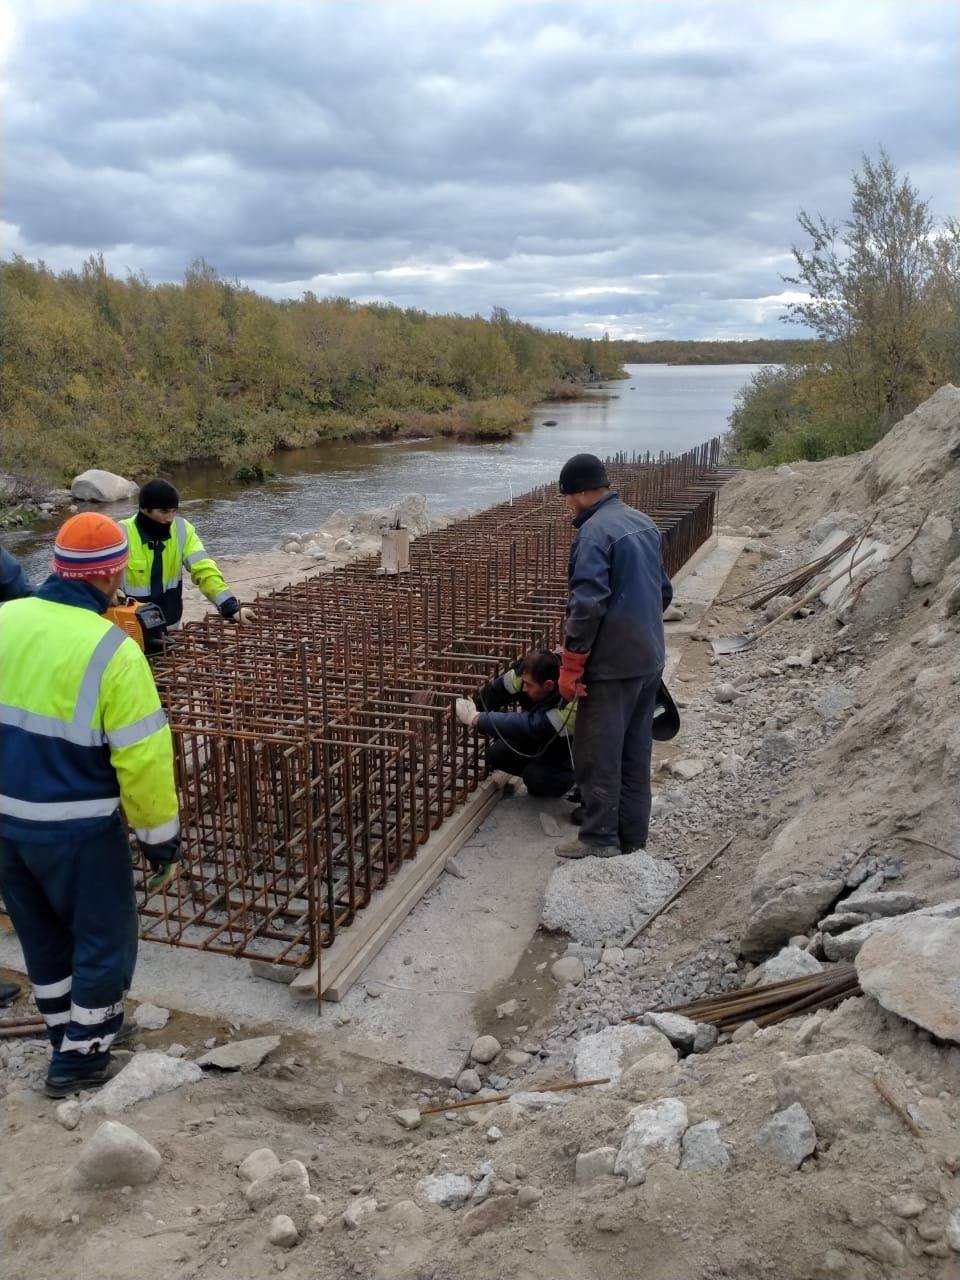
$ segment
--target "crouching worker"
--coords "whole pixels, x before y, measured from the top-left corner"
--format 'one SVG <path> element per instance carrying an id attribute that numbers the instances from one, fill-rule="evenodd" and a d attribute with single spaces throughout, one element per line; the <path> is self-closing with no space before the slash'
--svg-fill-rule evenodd
<path id="1" fill-rule="evenodd" d="M 137 920 L 130 846 L 121 809 L 153 871 L 150 886 L 154 892 L 176 876 L 180 855 L 179 819 L 171 735 L 146 658 L 133 639 L 103 616 L 122 580 L 128 557 L 127 532 L 107 516 L 87 511 L 68 520 L 57 533 L 52 572 L 33 597 L 12 601 L 0 608 L 0 894 L 20 940 L 37 1007 L 46 1024 L 53 1052 L 45 1089 L 52 1098 L 101 1085 L 110 1075 L 110 1049 L 123 1027 L 123 998 L 130 986 L 137 953 Z"/>
<path id="2" fill-rule="evenodd" d="M 530 795 L 542 797 L 562 797 L 573 785 L 572 742 L 575 708 L 563 704 L 558 692 L 559 657 L 551 651 L 532 651 L 501 676 L 486 686 L 479 696 L 480 709 L 469 699 L 457 699 L 457 718 L 488 739 L 486 757 L 489 771 L 499 770 L 522 779 Z M 506 710 L 512 704 L 518 709 Z"/>

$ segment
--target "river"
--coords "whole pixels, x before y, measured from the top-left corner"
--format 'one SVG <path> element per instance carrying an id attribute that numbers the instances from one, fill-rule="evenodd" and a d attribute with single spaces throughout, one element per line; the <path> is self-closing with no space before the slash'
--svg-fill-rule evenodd
<path id="1" fill-rule="evenodd" d="M 272 462 L 276 475 L 259 485 L 241 485 L 222 467 L 196 463 L 171 474 L 181 494 L 183 515 L 195 523 L 212 554 L 252 551 L 276 546 L 288 532 L 314 531 L 338 508 L 349 510 L 388 505 L 407 493 L 424 493 L 432 511 L 485 507 L 555 478 L 564 459 L 583 450 L 604 456 L 619 451 L 681 452 L 724 431 L 737 393 L 760 365 L 681 366 L 627 365 L 628 378 L 605 384 L 578 401 L 540 404 L 532 410 L 530 427 L 506 441 L 485 443 L 437 440 L 384 443 L 335 442 L 278 454 Z M 20 558 L 35 582 L 47 574 L 53 522 L 3 534 L 4 545 Z M 130 514 L 129 503 L 119 508 L 99 507 L 114 515 Z"/>

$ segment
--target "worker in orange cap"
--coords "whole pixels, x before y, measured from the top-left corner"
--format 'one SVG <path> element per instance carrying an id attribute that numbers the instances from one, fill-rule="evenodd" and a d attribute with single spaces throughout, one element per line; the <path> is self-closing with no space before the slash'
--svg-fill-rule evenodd
<path id="1" fill-rule="evenodd" d="M 56 537 L 52 573 L 33 597 L 12 601 L 0 608 L 0 891 L 21 943 L 37 1006 L 47 1025 L 53 1052 L 46 1084 L 47 1096 L 58 1097 L 102 1084 L 110 1075 L 110 1047 L 123 1024 L 123 998 L 131 983 L 137 948 L 137 919 L 129 841 L 121 809 L 154 873 L 149 885 L 157 892 L 175 876 L 181 855 L 171 736 L 147 661 L 136 642 L 103 616 L 121 583 L 129 554 L 126 532 L 106 515 L 87 511 L 68 519 Z"/>

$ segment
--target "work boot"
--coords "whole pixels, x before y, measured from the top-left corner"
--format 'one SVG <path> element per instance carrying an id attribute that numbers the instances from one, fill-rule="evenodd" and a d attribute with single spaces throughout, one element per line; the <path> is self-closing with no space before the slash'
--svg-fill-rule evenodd
<path id="1" fill-rule="evenodd" d="M 573 825 L 578 826 L 582 825 L 585 810 L 583 805 L 578 805 L 569 813 L 569 820 Z"/>
<path id="2" fill-rule="evenodd" d="M 21 993 L 21 987 L 19 984 L 7 982 L 0 982 L 0 1008 L 5 1008 L 14 1003 Z"/>
<path id="3" fill-rule="evenodd" d="M 53 1099 L 62 1099 L 79 1092 L 98 1089 L 117 1073 L 117 1064 L 108 1061 L 103 1067 L 90 1071 L 89 1075 L 58 1077 L 48 1075 L 45 1081 L 44 1090 L 46 1096 Z"/>
<path id="4" fill-rule="evenodd" d="M 580 859 L 588 857 L 595 857 L 606 858 L 620 855 L 622 850 L 617 846 L 603 846 L 588 844 L 577 838 L 556 846 L 555 853 L 557 857 L 565 859 Z"/>
<path id="5" fill-rule="evenodd" d="M 119 1048 L 132 1042 L 138 1037 L 140 1029 L 135 1024 L 125 1020 L 120 1029 L 116 1034 L 112 1043 L 112 1048 Z"/>
<path id="6" fill-rule="evenodd" d="M 579 785 L 575 784 L 569 791 L 564 798 L 568 802 L 578 805 L 582 805 L 582 795 Z"/>
<path id="7" fill-rule="evenodd" d="M 621 847 L 620 852 L 624 857 L 638 852 L 645 851 L 645 845 L 638 845 L 631 847 Z"/>

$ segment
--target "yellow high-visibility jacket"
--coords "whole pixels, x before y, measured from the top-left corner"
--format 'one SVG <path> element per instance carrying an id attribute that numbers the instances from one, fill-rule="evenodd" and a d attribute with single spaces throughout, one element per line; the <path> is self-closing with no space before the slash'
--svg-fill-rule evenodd
<path id="1" fill-rule="evenodd" d="M 13 601 L 0 608 L 0 836 L 47 842 L 107 820 L 121 806 L 147 855 L 151 845 L 162 845 L 180 832 L 171 735 L 148 662 L 135 642 L 102 615 L 106 599 L 86 582 L 50 576 L 34 597 Z"/>
<path id="2" fill-rule="evenodd" d="M 169 626 L 177 625 L 182 615 L 182 583 L 184 567 L 188 570 L 194 583 L 206 598 L 228 616 L 237 611 L 239 605 L 212 557 L 207 553 L 193 525 L 182 517 L 176 517 L 172 523 L 170 536 L 162 543 L 162 572 L 158 582 L 151 581 L 155 554 L 140 529 L 135 515 L 121 521 L 128 535 L 130 555 L 122 588 L 127 595 L 138 601 L 151 601 L 160 607 Z M 230 602 L 238 607 L 231 609 Z"/>

